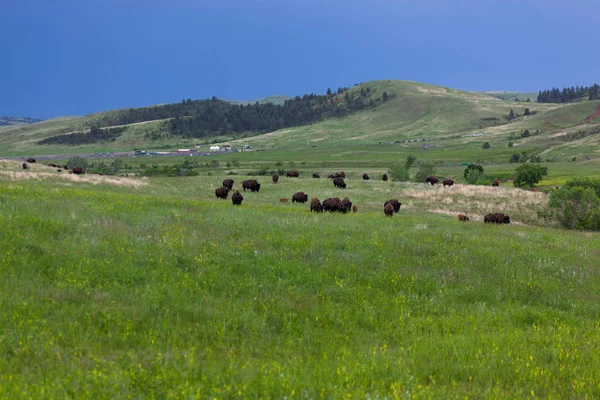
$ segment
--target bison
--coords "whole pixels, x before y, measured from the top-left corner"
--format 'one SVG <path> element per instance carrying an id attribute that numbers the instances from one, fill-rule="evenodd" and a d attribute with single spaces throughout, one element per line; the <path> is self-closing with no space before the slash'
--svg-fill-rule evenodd
<path id="1" fill-rule="evenodd" d="M 458 216 L 458 220 L 464 222 L 470 221 L 469 220 L 469 219 L 466 215 L 459 213 Z"/>
<path id="2" fill-rule="evenodd" d="M 232 201 L 233 205 L 241 205 L 243 200 L 243 198 L 242 194 L 238 191 L 236 190 L 232 195 Z"/>
<path id="3" fill-rule="evenodd" d="M 227 199 L 228 195 L 230 189 L 227 187 L 216 188 L 215 193 L 216 197 L 222 199 Z"/>
<path id="4" fill-rule="evenodd" d="M 353 208 L 352 209 L 353 213 L 357 213 L 358 209 L 358 206 L 357 205 L 353 205 Z"/>
<path id="5" fill-rule="evenodd" d="M 22 166 L 23 169 L 25 170 L 29 169 L 29 165 L 27 163 L 23 163 Z"/>
<path id="6" fill-rule="evenodd" d="M 36 163 L 36 159 L 31 157 L 26 160 L 28 163 Z"/>
<path id="7" fill-rule="evenodd" d="M 335 177 L 335 175 L 333 174 L 331 174 L 326 177 L 329 179 L 334 179 Z"/>
<path id="8" fill-rule="evenodd" d="M 484 216 L 484 223 L 508 224 L 510 224 L 510 220 L 509 216 L 502 213 L 491 213 Z"/>
<path id="9" fill-rule="evenodd" d="M 68 170 L 68 166 L 66 163 L 63 167 L 63 169 Z"/>
<path id="10" fill-rule="evenodd" d="M 370 179 L 367 173 L 363 173 L 362 175 L 362 179 L 364 180 L 368 180 Z"/>
<path id="11" fill-rule="evenodd" d="M 223 184 L 223 187 L 228 188 L 230 190 L 232 190 L 234 182 L 234 180 L 230 179 L 225 179 L 222 184 Z"/>
<path id="12" fill-rule="evenodd" d="M 319 199 L 317 198 L 312 198 L 311 200 L 310 207 L 310 211 L 313 212 L 323 212 L 323 207 Z"/>
<path id="13" fill-rule="evenodd" d="M 75 166 L 77 167 L 73 167 L 72 172 L 73 170 L 73 174 L 79 175 L 80 174 L 84 174 L 84 171 L 82 167 L 80 166 Z"/>
<path id="14" fill-rule="evenodd" d="M 316 179 L 320 178 L 320 174 L 316 173 L 314 173 L 313 172 L 312 177 Z"/>
<path id="15" fill-rule="evenodd" d="M 334 187 L 337 187 L 345 189 L 346 187 L 346 185 L 343 178 L 339 177 L 335 178 L 333 180 Z"/>
<path id="16" fill-rule="evenodd" d="M 243 181 L 242 186 L 243 186 L 243 190 L 246 191 L 246 189 L 250 189 L 252 193 L 253 192 L 259 192 L 260 188 L 260 184 L 255 180 L 245 180 L 247 181 Z"/>
<path id="17" fill-rule="evenodd" d="M 382 176 L 382 181 L 388 181 L 388 179 L 389 179 L 387 174 L 384 173 Z"/>
<path id="18" fill-rule="evenodd" d="M 62 172 L 62 169 L 59 168 L 58 170 L 57 168 L 57 172 Z"/>
<path id="19" fill-rule="evenodd" d="M 342 202 L 343 201 L 336 197 L 332 198 L 329 198 L 323 201 L 322 206 L 323 204 L 323 209 L 324 211 L 335 212 L 343 212 L 344 206 L 343 208 Z"/>
<path id="20" fill-rule="evenodd" d="M 279 175 L 276 173 L 272 176 L 272 180 L 274 184 L 278 184 L 277 183 L 279 179 Z"/>
<path id="21" fill-rule="evenodd" d="M 432 186 L 438 184 L 439 182 L 438 178 L 435 176 L 431 176 L 426 179 L 426 182 L 430 183 Z"/>
<path id="22" fill-rule="evenodd" d="M 450 188 L 454 183 L 454 181 L 453 180 L 448 178 L 443 181 L 443 187 L 449 186 Z"/>
<path id="23" fill-rule="evenodd" d="M 384 206 L 384 213 L 385 215 L 390 217 L 393 216 L 395 210 L 394 209 L 393 205 L 390 203 L 388 203 L 388 204 Z"/>
<path id="24" fill-rule="evenodd" d="M 292 197 L 292 202 L 295 203 L 295 202 L 302 203 L 306 203 L 308 200 L 308 195 L 303 192 L 296 192 Z"/>
<path id="25" fill-rule="evenodd" d="M 391 204 L 393 208 L 395 213 L 398 213 L 400 209 L 401 203 L 396 199 L 390 199 L 384 203 L 384 208 L 389 204 Z"/>
<path id="26" fill-rule="evenodd" d="M 46 165 L 49 167 L 56 168 L 60 167 L 59 166 L 53 163 L 50 163 Z"/>
<path id="27" fill-rule="evenodd" d="M 286 203 L 288 202 L 288 198 L 280 198 L 280 202 L 282 203 Z"/>
<path id="28" fill-rule="evenodd" d="M 300 175 L 298 171 L 294 170 L 290 171 L 287 172 L 287 177 L 299 177 L 299 175 Z"/>
<path id="29" fill-rule="evenodd" d="M 493 187 L 499 187 L 501 182 L 501 180 L 497 178 L 495 178 L 492 184 Z"/>
<path id="30" fill-rule="evenodd" d="M 350 212 L 352 208 L 352 203 L 347 197 L 342 200 L 342 212 L 345 213 Z"/>

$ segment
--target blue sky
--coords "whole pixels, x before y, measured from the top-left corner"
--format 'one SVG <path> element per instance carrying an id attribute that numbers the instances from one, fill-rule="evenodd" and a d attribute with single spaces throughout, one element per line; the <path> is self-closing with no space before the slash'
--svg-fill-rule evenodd
<path id="1" fill-rule="evenodd" d="M 588 85 L 600 81 L 600 8 L 595 0 L 556 1 L 468 0 L 413 1 L 359 0 L 222 0 L 218 1 L 186 0 L 159 1 L 155 0 L 4 0 L 0 12 L 0 115 L 47 118 L 66 115 L 82 115 L 105 110 L 212 97 L 227 99 L 252 99 L 273 95 L 298 95 L 378 79 L 406 79 L 468 90 L 536 91 L 554 86 Z"/>

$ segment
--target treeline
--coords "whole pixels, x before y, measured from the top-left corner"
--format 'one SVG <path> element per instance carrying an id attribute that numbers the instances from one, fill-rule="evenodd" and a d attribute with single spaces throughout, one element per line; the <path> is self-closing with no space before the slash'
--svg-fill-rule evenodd
<path id="1" fill-rule="evenodd" d="M 123 133 L 128 127 L 120 127 L 105 129 L 103 129 L 93 126 L 89 132 L 77 132 L 69 134 L 58 135 L 49 137 L 37 142 L 37 143 L 42 145 L 47 144 L 74 145 L 88 144 L 106 141 L 113 141 Z"/>
<path id="2" fill-rule="evenodd" d="M 248 132 L 255 133 L 264 133 L 295 126 L 309 125 L 331 117 L 341 118 L 361 110 L 374 108 L 390 98 L 386 91 L 380 96 L 376 96 L 372 90 L 368 88 L 350 93 L 347 89 L 341 87 L 335 95 L 328 90 L 329 94 L 323 95 L 310 94 L 284 101 L 284 105 L 275 105 L 271 103 L 234 106 L 226 102 L 217 100 L 208 102 L 203 110 L 198 114 L 192 117 L 177 117 L 165 122 L 166 128 L 174 135 L 199 138 L 220 135 L 236 134 Z"/>
<path id="3" fill-rule="evenodd" d="M 595 100 L 600 98 L 600 87 L 597 83 L 591 86 L 579 86 L 567 88 L 563 88 L 561 92 L 557 87 L 550 90 L 539 91 L 537 101 L 541 103 L 564 103 L 583 100 L 581 99 Z"/>

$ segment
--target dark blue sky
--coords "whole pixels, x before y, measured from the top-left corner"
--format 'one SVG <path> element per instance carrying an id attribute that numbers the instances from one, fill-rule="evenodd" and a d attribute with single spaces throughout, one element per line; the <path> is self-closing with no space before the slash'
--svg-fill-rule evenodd
<path id="1" fill-rule="evenodd" d="M 65 115 L 80 115 L 111 109 L 180 101 L 185 98 L 253 99 L 270 95 L 292 95 L 316 92 L 376 79 L 406 79 L 468 90 L 500 90 L 531 91 L 557 86 L 586 85 L 600 81 L 600 6 L 596 0 L 519 0 L 426 0 L 422 1 L 362 0 L 224 0 L 214 1 L 192 0 L 25 0 L 13 1 L 5 0 L 0 10 L 0 115 L 47 118 Z"/>

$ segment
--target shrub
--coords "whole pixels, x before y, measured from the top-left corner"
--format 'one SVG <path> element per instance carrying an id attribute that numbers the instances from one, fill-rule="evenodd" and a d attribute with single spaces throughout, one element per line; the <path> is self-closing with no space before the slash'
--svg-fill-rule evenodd
<path id="1" fill-rule="evenodd" d="M 482 146 L 482 149 L 487 149 L 491 148 L 491 144 L 490 146 L 489 142 L 485 142 Z"/>
<path id="2" fill-rule="evenodd" d="M 434 175 L 436 171 L 435 166 L 435 164 L 427 162 L 422 162 L 420 163 L 419 164 L 419 169 L 414 178 L 415 183 L 416 182 L 426 182 L 427 177 Z"/>
<path id="3" fill-rule="evenodd" d="M 510 148 L 512 148 L 514 144 L 512 141 L 509 141 L 508 146 Z"/>
<path id="4" fill-rule="evenodd" d="M 468 184 L 480 184 L 485 183 L 487 178 L 483 171 L 483 169 L 479 170 L 480 169 L 470 169 L 465 174 L 465 178 Z"/>
<path id="5" fill-rule="evenodd" d="M 564 186 L 569 188 L 576 187 L 589 188 L 595 191 L 597 197 L 600 197 L 600 179 L 584 178 L 576 178 L 567 182 Z"/>
<path id="6" fill-rule="evenodd" d="M 516 169 L 516 175 L 514 181 L 514 187 L 525 187 L 527 186 L 532 187 L 539 182 L 548 174 L 547 167 L 544 167 L 538 164 L 523 164 Z"/>
<path id="7" fill-rule="evenodd" d="M 480 172 L 481 173 L 485 172 L 484 171 L 483 167 L 481 165 L 470 163 L 464 171 L 463 175 L 466 180 L 467 178 L 468 173 L 472 170 L 476 170 Z"/>
<path id="8" fill-rule="evenodd" d="M 392 180 L 393 181 L 403 182 L 409 180 L 409 174 L 407 169 L 406 166 L 398 163 L 391 165 L 388 170 L 388 173 Z"/>
<path id="9" fill-rule="evenodd" d="M 413 166 L 416 161 L 416 157 L 414 155 L 410 154 L 406 157 L 405 164 L 405 168 L 407 171 Z"/>
<path id="10" fill-rule="evenodd" d="M 88 164 L 87 160 L 84 158 L 77 156 L 75 156 L 68 159 L 67 164 L 69 169 L 72 169 L 73 167 L 80 166 L 85 170 L 87 170 Z"/>
<path id="11" fill-rule="evenodd" d="M 552 192 L 551 191 L 548 208 L 539 214 L 543 218 L 556 221 L 561 226 L 568 229 L 593 230 L 600 230 L 600 199 L 592 188 L 588 188 L 577 186 L 565 187 Z"/>
<path id="12" fill-rule="evenodd" d="M 239 161 L 235 160 L 234 159 L 231 163 L 233 167 L 239 167 L 240 165 Z"/>

